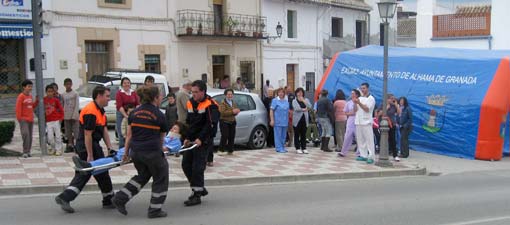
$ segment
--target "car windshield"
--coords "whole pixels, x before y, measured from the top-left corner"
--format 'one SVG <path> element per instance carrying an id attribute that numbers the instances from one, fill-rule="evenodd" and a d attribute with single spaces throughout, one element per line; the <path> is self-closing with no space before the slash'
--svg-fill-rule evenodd
<path id="1" fill-rule="evenodd" d="M 92 93 L 94 88 L 98 86 L 101 86 L 101 84 L 90 83 L 86 83 L 78 88 L 77 91 L 80 97 L 92 98 Z M 110 98 L 112 99 L 110 100 L 115 100 L 115 96 L 119 88 L 120 87 L 116 85 L 108 86 L 109 90 L 110 88 L 110 96 L 114 96 Z"/>
<path id="2" fill-rule="evenodd" d="M 91 98 L 92 96 L 93 89 L 98 86 L 100 85 L 98 84 L 91 83 L 87 83 L 85 84 L 84 84 L 77 89 L 77 91 L 80 97 L 84 97 Z"/>

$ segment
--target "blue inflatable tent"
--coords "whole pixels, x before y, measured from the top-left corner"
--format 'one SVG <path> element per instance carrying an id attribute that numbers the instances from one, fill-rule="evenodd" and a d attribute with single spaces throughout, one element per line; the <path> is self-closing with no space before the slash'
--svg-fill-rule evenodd
<path id="1" fill-rule="evenodd" d="M 498 160 L 502 157 L 504 142 L 508 143 L 508 113 L 510 104 L 510 65 L 509 61 L 510 51 L 468 50 L 440 48 L 389 48 L 389 67 L 388 92 L 398 97 L 403 96 L 407 97 L 413 112 L 413 130 L 410 138 L 411 148 L 415 150 L 471 159 Z M 334 98 L 335 93 L 339 88 L 349 95 L 351 89 L 359 87 L 361 83 L 366 82 L 370 84 L 371 94 L 375 97 L 378 107 L 382 102 L 383 54 L 383 46 L 369 46 L 358 49 L 336 54 L 332 60 L 317 89 L 316 98 L 322 89 L 328 90 L 330 99 Z"/>

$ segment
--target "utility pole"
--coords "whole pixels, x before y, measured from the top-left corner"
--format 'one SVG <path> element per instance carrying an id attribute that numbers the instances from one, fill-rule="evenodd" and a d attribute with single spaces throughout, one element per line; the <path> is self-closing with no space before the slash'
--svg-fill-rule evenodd
<path id="1" fill-rule="evenodd" d="M 42 30 L 43 20 L 42 16 L 43 12 L 42 7 L 42 0 L 31 0 L 32 4 L 32 19 L 33 35 L 34 57 L 34 61 L 36 85 L 36 94 L 38 102 L 38 117 L 39 139 L 41 151 L 42 155 L 47 155 L 46 133 L 45 114 L 45 110 L 43 98 L 44 94 L 43 80 L 42 67 L 42 55 L 41 44 Z"/>

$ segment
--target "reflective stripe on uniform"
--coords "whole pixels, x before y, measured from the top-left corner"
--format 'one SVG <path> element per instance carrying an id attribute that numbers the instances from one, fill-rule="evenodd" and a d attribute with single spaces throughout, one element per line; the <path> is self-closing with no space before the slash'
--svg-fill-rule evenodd
<path id="1" fill-rule="evenodd" d="M 114 192 L 112 191 L 107 193 L 102 193 L 102 196 L 105 197 L 109 196 L 114 195 Z"/>
<path id="2" fill-rule="evenodd" d="M 202 191 L 205 189 L 202 187 L 191 187 L 192 191 Z"/>
<path id="3" fill-rule="evenodd" d="M 167 194 L 166 190 L 165 192 L 157 193 L 152 193 L 152 197 L 157 198 L 164 196 L 168 195 Z"/>
<path id="4" fill-rule="evenodd" d="M 150 208 L 157 209 L 162 208 L 162 205 L 164 204 L 150 204 Z"/>
<path id="5" fill-rule="evenodd" d="M 70 190 L 76 193 L 77 194 L 79 194 L 81 191 L 76 187 L 72 186 L 68 186 L 66 189 Z"/>
<path id="6" fill-rule="evenodd" d="M 135 186 L 136 189 L 139 190 L 141 189 L 141 185 L 136 182 L 137 181 L 132 180 L 131 179 L 128 183 L 134 186 Z"/>
<path id="7" fill-rule="evenodd" d="M 132 198 L 132 194 L 131 193 L 128 189 L 124 188 L 123 187 L 120 191 L 126 194 L 130 200 Z"/>
<path id="8" fill-rule="evenodd" d="M 158 126 L 148 125 L 136 123 L 131 123 L 131 126 L 134 127 L 139 127 L 148 129 L 157 130 L 159 130 L 157 131 L 161 130 L 161 127 Z"/>

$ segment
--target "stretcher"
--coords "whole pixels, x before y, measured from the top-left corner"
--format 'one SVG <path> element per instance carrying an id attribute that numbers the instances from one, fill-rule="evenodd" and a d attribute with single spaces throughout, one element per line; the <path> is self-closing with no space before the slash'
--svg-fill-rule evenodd
<path id="1" fill-rule="evenodd" d="M 74 167 L 75 171 L 82 172 L 92 172 L 106 170 L 118 167 L 123 165 L 132 163 L 131 161 L 127 162 L 124 162 L 121 160 L 102 165 L 89 167 L 87 168 L 80 168 Z M 187 147 L 183 146 L 182 145 L 181 149 L 177 152 L 180 153 L 191 150 L 197 147 L 199 145 L 195 144 L 191 144 L 193 145 Z M 165 151 L 164 154 L 167 156 L 172 155 L 169 151 Z"/>

